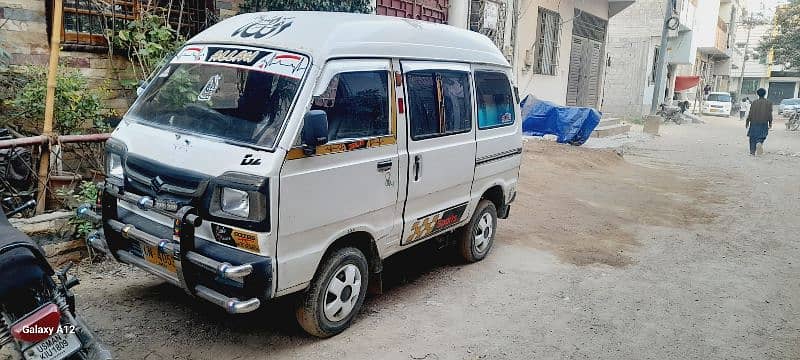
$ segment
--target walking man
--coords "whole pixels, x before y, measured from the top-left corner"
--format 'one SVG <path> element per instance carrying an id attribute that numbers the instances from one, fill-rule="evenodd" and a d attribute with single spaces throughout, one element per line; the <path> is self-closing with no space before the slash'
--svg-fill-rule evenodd
<path id="1" fill-rule="evenodd" d="M 750 104 L 749 99 L 746 97 L 741 100 L 739 115 L 740 120 L 744 120 L 747 114 L 747 113 L 750 109 Z"/>
<path id="2" fill-rule="evenodd" d="M 758 99 L 752 102 L 749 113 L 746 120 L 746 127 L 748 130 L 747 134 L 749 138 L 750 150 L 751 155 L 763 155 L 763 144 L 772 125 L 772 117 L 773 105 L 769 100 L 765 99 L 766 90 L 760 87 L 757 91 Z"/>

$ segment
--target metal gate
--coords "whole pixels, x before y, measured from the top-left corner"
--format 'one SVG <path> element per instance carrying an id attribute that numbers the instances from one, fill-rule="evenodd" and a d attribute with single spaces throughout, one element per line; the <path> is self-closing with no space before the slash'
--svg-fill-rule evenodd
<path id="1" fill-rule="evenodd" d="M 600 95 L 602 70 L 603 50 L 607 26 L 607 21 L 576 9 L 573 24 L 573 33 L 570 54 L 569 72 L 567 82 L 566 105 L 575 106 L 598 107 Z"/>
<path id="2" fill-rule="evenodd" d="M 566 98 L 566 105 L 571 106 L 576 106 L 597 107 L 598 105 L 600 86 L 600 77 L 602 49 L 602 43 L 600 42 L 576 36 L 573 36 L 570 57 L 569 69 Z"/>
<path id="3" fill-rule="evenodd" d="M 775 104 L 781 103 L 779 102 L 784 99 L 791 98 L 794 96 L 795 84 L 794 82 L 770 82 L 769 85 L 767 98 Z"/>

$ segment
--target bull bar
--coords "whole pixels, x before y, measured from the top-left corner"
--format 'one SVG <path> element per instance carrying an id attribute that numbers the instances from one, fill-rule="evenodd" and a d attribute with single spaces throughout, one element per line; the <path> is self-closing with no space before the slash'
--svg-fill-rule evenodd
<path id="1" fill-rule="evenodd" d="M 258 297 L 267 298 L 271 288 L 262 289 L 265 296 L 254 296 L 244 300 L 231 296 L 212 288 L 214 282 L 201 283 L 199 273 L 207 273 L 219 282 L 229 284 L 245 284 L 249 277 L 255 276 L 253 263 L 232 264 L 231 262 L 218 260 L 201 253 L 196 245 L 195 230 L 203 221 L 194 207 L 188 205 L 179 207 L 174 203 L 125 192 L 115 185 L 105 184 L 101 203 L 102 215 L 95 212 L 90 205 L 84 205 L 78 208 L 76 212 L 79 217 L 103 226 L 102 230 L 91 233 L 86 240 L 92 248 L 112 256 L 119 261 L 136 266 L 169 282 L 184 289 L 189 294 L 206 300 L 223 308 L 231 314 L 252 312 L 260 307 L 262 300 Z M 173 220 L 172 240 L 146 232 L 135 225 L 118 220 L 117 199 L 132 204 L 142 210 L 157 213 Z M 134 254 L 119 243 L 121 239 L 153 247 L 160 253 L 171 257 L 175 265 L 175 274 Z M 271 280 L 271 272 L 267 274 Z"/>

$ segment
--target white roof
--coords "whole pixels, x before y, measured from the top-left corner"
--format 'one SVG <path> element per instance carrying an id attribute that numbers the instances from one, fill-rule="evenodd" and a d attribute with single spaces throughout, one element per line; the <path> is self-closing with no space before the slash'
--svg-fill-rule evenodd
<path id="1" fill-rule="evenodd" d="M 227 19 L 205 30 L 189 40 L 189 44 L 231 44 L 256 46 L 294 51 L 310 55 L 314 62 L 318 64 L 332 58 L 353 57 L 375 57 L 435 60 L 491 64 L 509 67 L 509 63 L 493 43 L 482 34 L 446 25 L 401 18 L 375 15 L 322 12 L 265 12 L 244 14 Z"/>

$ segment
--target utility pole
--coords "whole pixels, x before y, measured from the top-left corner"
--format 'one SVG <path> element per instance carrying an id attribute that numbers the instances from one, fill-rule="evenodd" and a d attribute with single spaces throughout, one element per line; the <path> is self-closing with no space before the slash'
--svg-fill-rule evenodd
<path id="1" fill-rule="evenodd" d="M 45 115 L 42 135 L 50 137 L 53 135 L 54 110 L 54 101 L 57 82 L 58 62 L 60 50 L 60 38 L 62 23 L 62 13 L 63 5 L 62 0 L 55 0 L 53 4 L 53 22 L 50 46 L 49 66 L 47 76 L 47 84 L 45 102 Z M 47 144 L 41 147 L 41 156 L 38 177 L 38 189 L 36 209 L 36 214 L 41 214 L 45 209 L 46 197 L 49 174 L 50 151 L 49 142 L 49 138 Z"/>
<path id="2" fill-rule="evenodd" d="M 669 30 L 668 23 L 673 14 L 673 0 L 665 0 L 665 11 L 661 35 L 661 42 L 659 50 L 659 56 L 657 62 L 657 67 L 655 77 L 655 81 L 653 93 L 650 110 L 650 115 L 655 115 L 664 96 L 664 92 L 661 88 L 665 85 L 666 79 L 664 79 L 665 75 L 668 41 L 668 34 Z"/>

